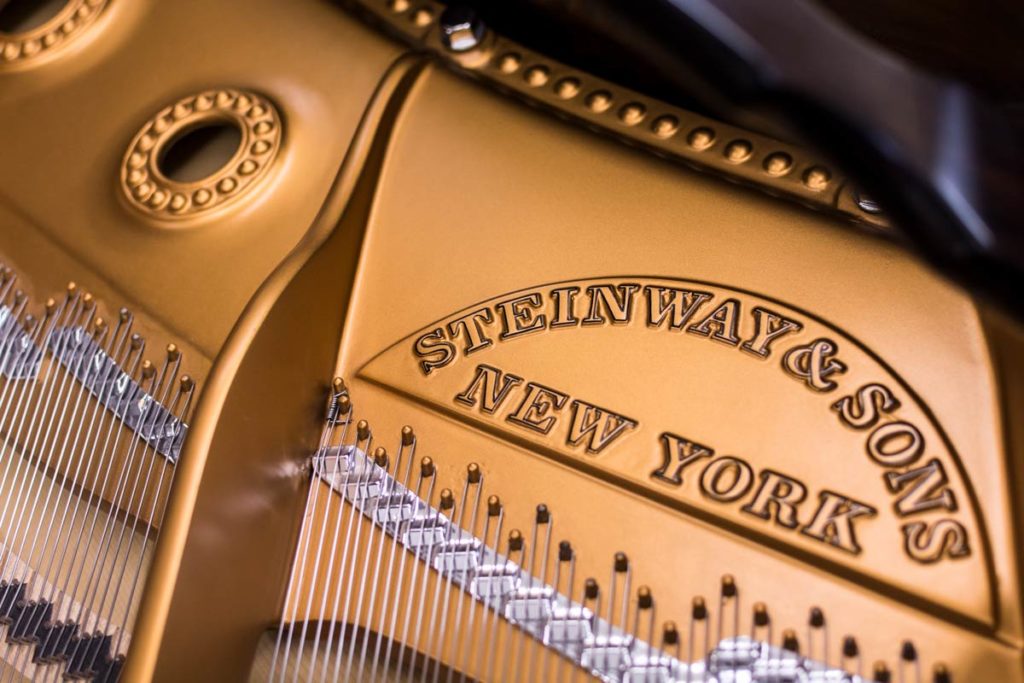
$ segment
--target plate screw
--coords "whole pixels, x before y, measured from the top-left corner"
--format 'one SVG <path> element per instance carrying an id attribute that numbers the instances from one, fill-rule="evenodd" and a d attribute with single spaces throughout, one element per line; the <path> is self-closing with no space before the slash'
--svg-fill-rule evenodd
<path id="1" fill-rule="evenodd" d="M 454 52 L 465 52 L 478 46 L 482 40 L 486 30 L 483 22 L 476 11 L 470 7 L 459 5 L 453 5 L 446 8 L 441 15 L 440 19 L 441 37 L 446 48 Z"/>
<path id="2" fill-rule="evenodd" d="M 866 213 L 874 215 L 882 213 L 882 210 L 878 203 L 869 196 L 859 190 L 855 190 L 854 197 L 857 206 Z"/>

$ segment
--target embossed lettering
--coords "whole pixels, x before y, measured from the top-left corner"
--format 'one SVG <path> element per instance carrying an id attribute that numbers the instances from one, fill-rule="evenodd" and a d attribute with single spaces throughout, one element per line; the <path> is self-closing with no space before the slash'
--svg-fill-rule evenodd
<path id="1" fill-rule="evenodd" d="M 871 490 L 891 500 L 891 514 L 903 525 L 905 552 L 918 562 L 936 562 L 970 554 L 969 514 L 957 508 L 967 486 L 952 469 L 958 456 L 944 440 L 929 410 L 871 350 L 820 318 L 803 318 L 799 311 L 740 290 L 693 281 L 635 276 L 627 279 L 607 278 L 584 279 L 524 289 L 493 298 L 406 338 L 403 363 L 414 362 L 421 376 L 432 376 L 421 390 L 403 389 L 429 401 L 440 390 L 461 408 L 470 407 L 474 420 L 489 418 L 512 439 L 545 440 L 545 454 L 556 450 L 570 458 L 601 457 L 642 431 L 637 419 L 488 365 L 479 364 L 467 385 L 456 372 L 449 385 L 432 374 L 471 354 L 526 336 L 585 326 L 618 326 L 644 336 L 640 342 L 645 352 L 664 353 L 668 373 L 702 370 L 702 343 L 682 341 L 675 357 L 670 342 L 681 331 L 738 348 L 746 358 L 771 359 L 778 374 L 794 378 L 816 392 L 835 392 L 838 397 L 825 401 L 844 429 L 857 430 L 867 458 L 884 484 Z M 646 466 L 634 457 L 593 462 L 616 476 L 648 475 L 647 489 L 683 499 L 691 497 L 712 508 L 721 502 L 730 506 L 729 524 L 755 525 L 754 517 L 766 522 L 764 528 L 814 546 L 806 538 L 853 555 L 862 551 L 856 535 L 860 521 L 877 515 L 875 507 L 821 488 L 817 481 L 789 476 L 734 456 L 717 456 L 715 449 L 666 431 L 659 433 L 658 453 Z M 630 370 L 612 365 L 636 362 L 637 354 L 618 355 L 614 341 L 584 333 L 581 343 L 599 342 L 590 358 L 614 383 Z M 740 399 L 744 406 L 778 400 L 778 411 L 800 410 L 789 393 L 775 398 L 760 372 L 748 386 L 749 400 Z M 771 459 L 770 445 L 783 434 L 769 423 L 757 456 Z M 631 413 L 651 404 L 627 378 Z M 395 373 L 389 361 L 374 365 L 371 378 L 386 383 Z M 844 359 L 857 362 L 850 373 L 866 379 L 836 392 L 848 369 Z M 536 358 L 527 346 L 520 356 L 516 347 L 501 356 L 519 364 Z M 687 381 L 686 391 L 703 376 L 699 371 L 691 377 L 665 377 L 667 382 Z M 555 352 L 563 352 L 571 336 L 553 341 Z M 706 412 L 700 409 L 680 416 L 693 422 Z M 827 472 L 835 463 L 821 462 L 811 470 Z M 830 452 L 822 456 L 834 460 L 850 455 Z M 725 395 L 744 391 L 743 386 L 730 386 Z M 654 331 L 670 333 L 667 339 L 656 340 Z M 733 379 L 743 383 L 745 377 L 738 371 Z M 538 353 L 554 351 L 543 344 Z"/>
<path id="2" fill-rule="evenodd" d="M 434 369 L 443 367 L 451 363 L 455 357 L 455 346 L 444 338 L 444 329 L 438 328 L 430 332 L 422 335 L 414 343 L 414 353 L 421 359 L 419 366 L 424 374 L 430 374 Z"/>
<path id="3" fill-rule="evenodd" d="M 717 307 L 700 322 L 690 327 L 687 331 L 706 336 L 712 339 L 733 345 L 737 345 L 741 342 L 737 335 L 739 302 L 734 299 L 728 299 Z"/>
<path id="4" fill-rule="evenodd" d="M 932 525 L 921 522 L 910 523 L 902 527 L 905 551 L 913 559 L 924 564 L 930 564 L 939 561 L 944 555 L 953 558 L 965 557 L 970 554 L 966 531 L 960 523 L 950 519 L 942 519 Z"/>
<path id="5" fill-rule="evenodd" d="M 477 366 L 476 372 L 469 386 L 461 393 L 456 396 L 454 400 L 471 407 L 475 407 L 478 402 L 477 394 L 481 394 L 479 400 L 482 412 L 492 414 L 501 406 L 511 389 L 522 382 L 522 378 L 509 374 L 503 374 L 501 370 L 497 368 L 481 364 Z"/>
<path id="6" fill-rule="evenodd" d="M 640 285 L 629 283 L 615 285 L 594 285 L 587 287 L 586 292 L 590 296 L 591 302 L 588 316 L 582 321 L 585 326 L 610 322 L 614 324 L 624 324 L 629 322 L 632 317 L 633 298 Z M 601 315 L 602 308 L 607 315 L 607 319 Z"/>
<path id="7" fill-rule="evenodd" d="M 918 429 L 912 424 L 901 421 L 884 423 L 877 427 L 869 436 L 866 446 L 869 456 L 879 464 L 889 467 L 902 467 L 913 463 L 921 454 L 924 448 L 924 440 Z"/>
<path id="8" fill-rule="evenodd" d="M 682 473 L 686 467 L 700 459 L 714 455 L 714 450 L 680 436 L 666 432 L 661 435 L 663 458 L 662 465 L 651 473 L 651 476 L 676 486 L 683 484 Z"/>
<path id="9" fill-rule="evenodd" d="M 768 358 L 770 354 L 770 345 L 784 335 L 801 330 L 803 326 L 798 322 L 761 307 L 754 307 L 752 311 L 755 321 L 755 332 L 753 337 L 741 345 L 740 349 L 762 358 Z"/>
<path id="10" fill-rule="evenodd" d="M 576 446 L 586 438 L 586 452 L 596 455 L 626 430 L 636 427 L 637 422 L 624 416 L 585 402 L 573 399 L 572 403 L 573 415 L 566 444 L 570 446 Z"/>
<path id="11" fill-rule="evenodd" d="M 511 422 L 544 434 L 548 434 L 558 418 L 550 412 L 557 412 L 562 408 L 568 397 L 568 395 L 529 381 L 526 388 L 526 395 L 516 411 L 505 419 Z"/>
<path id="12" fill-rule="evenodd" d="M 713 297 L 710 293 L 701 291 L 649 285 L 644 288 L 648 307 L 647 326 L 654 328 L 660 328 L 666 319 L 670 319 L 668 325 L 671 330 L 683 330 L 696 311 L 707 301 Z"/>
<path id="13" fill-rule="evenodd" d="M 841 420 L 849 426 L 858 429 L 864 429 L 875 426 L 882 413 L 888 414 L 899 408 L 900 403 L 888 388 L 880 384 L 873 383 L 862 386 L 854 395 L 844 397 L 832 404 L 832 409 L 838 412 Z"/>
<path id="14" fill-rule="evenodd" d="M 554 315 L 550 324 L 550 328 L 556 328 L 576 326 L 580 323 L 579 319 L 575 316 L 575 302 L 576 296 L 580 290 L 579 287 L 564 287 L 551 290 L 550 294 L 555 306 Z"/>
<path id="15" fill-rule="evenodd" d="M 870 506 L 826 490 L 819 493 L 820 504 L 811 521 L 800 530 L 803 534 L 853 554 L 859 554 L 862 550 L 857 541 L 853 523 L 858 517 L 873 517 L 878 512 Z"/>
<path id="16" fill-rule="evenodd" d="M 745 512 L 766 520 L 775 519 L 776 523 L 788 528 L 796 528 L 799 523 L 797 519 L 797 506 L 806 498 L 806 488 L 803 484 L 796 480 L 770 470 L 765 470 L 760 473 L 761 483 L 752 501 L 740 509 Z"/>
<path id="17" fill-rule="evenodd" d="M 535 292 L 530 294 L 507 300 L 499 303 L 495 306 L 501 317 L 503 329 L 499 339 L 503 341 L 545 328 L 546 320 L 545 315 L 537 315 L 533 309 L 539 309 L 543 305 L 540 293 Z"/>
<path id="18" fill-rule="evenodd" d="M 811 389 L 821 392 L 827 392 L 833 390 L 837 386 L 835 382 L 828 379 L 831 375 L 845 373 L 846 365 L 833 357 L 837 351 L 838 347 L 831 339 L 817 339 L 810 344 L 792 348 L 783 356 L 782 365 L 787 372 L 798 379 L 803 380 Z"/>
<path id="19" fill-rule="evenodd" d="M 740 498 L 748 492 L 752 484 L 753 474 L 750 466 L 741 459 L 729 456 L 725 456 L 712 461 L 707 465 L 701 475 L 700 484 L 702 493 L 708 497 L 721 502 L 731 502 Z"/>
<path id="20" fill-rule="evenodd" d="M 948 481 L 942 465 L 937 459 L 933 459 L 925 465 L 905 472 L 888 472 L 884 478 L 890 490 L 895 493 L 900 493 L 895 503 L 896 510 L 904 517 L 909 515 L 939 508 L 954 511 L 958 508 L 953 493 L 947 486 Z"/>
<path id="21" fill-rule="evenodd" d="M 466 339 L 466 345 L 463 352 L 468 355 L 492 345 L 493 341 L 484 334 L 483 325 L 493 323 L 493 314 L 489 308 L 481 308 L 452 321 L 448 325 L 449 334 L 454 338 L 464 334 Z"/>

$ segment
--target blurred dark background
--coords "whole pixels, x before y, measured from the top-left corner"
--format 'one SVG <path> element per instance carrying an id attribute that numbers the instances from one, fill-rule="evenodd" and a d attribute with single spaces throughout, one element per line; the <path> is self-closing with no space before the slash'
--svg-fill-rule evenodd
<path id="1" fill-rule="evenodd" d="M 1004 111 L 1024 130 L 1024 0 L 813 0 L 853 30 L 931 72 L 966 83 Z M 474 0 L 451 3 L 474 6 L 488 25 L 517 41 L 577 67 L 686 108 L 700 110 L 699 106 L 646 68 L 634 66 L 622 51 L 573 21 L 572 16 L 587 15 L 588 0 Z M 624 11 L 629 11 L 629 0 L 622 0 Z"/>

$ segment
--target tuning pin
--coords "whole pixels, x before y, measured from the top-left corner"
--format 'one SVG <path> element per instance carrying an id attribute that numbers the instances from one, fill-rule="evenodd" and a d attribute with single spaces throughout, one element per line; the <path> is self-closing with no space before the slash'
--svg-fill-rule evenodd
<path id="1" fill-rule="evenodd" d="M 502 506 L 500 499 L 497 495 L 490 495 L 487 500 L 487 514 L 491 517 L 495 517 L 501 514 Z"/>
<path id="2" fill-rule="evenodd" d="M 799 653 L 799 645 L 797 636 L 795 631 L 791 629 L 787 629 L 783 631 L 782 648 L 787 651 L 795 653 Z"/>
<path id="3" fill-rule="evenodd" d="M 370 437 L 371 432 L 369 426 L 368 422 L 365 420 L 360 420 L 357 424 L 357 442 L 367 441 Z"/>
<path id="4" fill-rule="evenodd" d="M 139 382 L 147 382 L 153 379 L 157 373 L 157 369 L 153 367 L 153 361 L 147 358 L 143 358 L 138 367 L 138 372 Z M 152 387 L 146 389 L 146 391 L 150 391 Z"/>
<path id="5" fill-rule="evenodd" d="M 952 677 L 945 664 L 939 663 L 933 667 L 933 683 L 952 683 Z"/>
<path id="6" fill-rule="evenodd" d="M 539 504 L 536 508 L 535 520 L 537 524 L 547 524 L 550 520 L 550 512 L 548 508 L 545 504 Z"/>
<path id="7" fill-rule="evenodd" d="M 663 629 L 662 642 L 664 646 L 668 646 L 677 645 L 679 641 L 678 629 L 675 622 L 669 621 L 665 623 Z"/>
<path id="8" fill-rule="evenodd" d="M 450 489 L 446 488 L 441 490 L 440 497 L 439 508 L 443 511 L 453 509 L 455 501 L 453 492 Z"/>
<path id="9" fill-rule="evenodd" d="M 696 621 L 701 621 L 707 618 L 708 613 L 705 601 L 703 597 L 698 596 L 694 598 L 693 597 L 691 615 L 692 619 Z"/>
<path id="10" fill-rule="evenodd" d="M 891 683 L 891 674 L 888 668 L 884 662 L 875 662 L 873 669 L 873 679 L 874 683 Z"/>
<path id="11" fill-rule="evenodd" d="M 772 633 L 771 622 L 767 608 L 765 604 L 761 602 L 756 602 L 753 609 L 752 639 L 773 643 Z M 762 629 L 767 633 L 761 633 Z"/>
<path id="12" fill-rule="evenodd" d="M 327 411 L 329 419 L 332 415 L 336 415 L 337 407 L 337 402 L 340 396 L 346 393 L 344 382 L 340 377 L 336 377 L 332 380 L 327 396 Z"/>
<path id="13" fill-rule="evenodd" d="M 470 463 L 467 467 L 467 484 L 476 484 L 480 482 L 482 477 L 481 470 L 478 464 L 474 463 Z"/>
<path id="14" fill-rule="evenodd" d="M 169 343 L 166 348 L 167 358 L 168 362 L 173 362 L 177 361 L 180 357 L 180 351 L 177 346 L 173 343 Z"/>
<path id="15" fill-rule="evenodd" d="M 381 468 L 387 470 L 389 463 L 388 453 L 384 447 L 378 447 L 374 450 L 373 457 L 373 461 L 376 466 Z"/>
<path id="16" fill-rule="evenodd" d="M 842 655 L 841 660 L 841 668 L 853 671 L 860 675 L 861 671 L 861 665 L 859 647 L 855 638 L 851 636 L 846 636 L 843 640 L 841 651 Z"/>
<path id="17" fill-rule="evenodd" d="M 123 324 L 130 322 L 132 319 L 132 315 L 128 308 L 122 307 L 119 311 L 119 321 Z"/>
<path id="18" fill-rule="evenodd" d="M 920 680 L 918 656 L 915 647 L 910 640 L 906 640 L 901 644 L 900 657 L 900 674 L 901 678 L 905 677 L 905 672 L 908 667 L 916 673 L 913 675 L 914 680 Z"/>
<path id="19" fill-rule="evenodd" d="M 351 399 L 346 395 L 342 395 L 344 396 L 339 397 L 337 404 L 339 415 L 347 415 L 351 412 L 352 406 Z"/>
<path id="20" fill-rule="evenodd" d="M 411 446 L 415 441 L 415 434 L 413 428 L 407 425 L 402 427 L 401 432 L 401 442 L 403 446 Z"/>
<path id="21" fill-rule="evenodd" d="M 717 629 L 718 641 L 722 642 L 728 633 L 734 638 L 739 637 L 740 621 L 740 601 L 738 595 L 738 587 L 733 576 L 725 573 L 720 580 L 719 616 Z"/>
<path id="22" fill-rule="evenodd" d="M 348 412 L 342 413 L 340 407 L 341 398 L 347 398 L 347 390 L 344 381 L 341 377 L 335 377 L 332 381 L 329 395 L 327 401 L 326 420 L 330 423 L 335 423 L 341 414 L 346 414 Z"/>
<path id="23" fill-rule="evenodd" d="M 558 550 L 558 558 L 560 562 L 570 562 L 573 558 L 574 552 L 571 544 L 568 540 L 564 540 L 559 543 Z"/>
<path id="24" fill-rule="evenodd" d="M 664 624 L 662 634 L 662 649 L 668 651 L 673 651 L 676 659 L 679 659 L 681 643 L 677 626 L 674 621 L 669 621 Z"/>
<path id="25" fill-rule="evenodd" d="M 807 653 L 812 659 L 816 657 L 819 651 L 818 646 L 819 640 L 821 644 L 821 658 L 827 666 L 828 662 L 828 632 L 823 630 L 825 626 L 825 618 L 821 609 L 817 607 L 812 607 L 809 612 L 808 621 L 807 644 Z"/>
<path id="26" fill-rule="evenodd" d="M 632 631 L 632 635 L 635 641 L 640 638 L 640 625 L 643 614 L 649 612 L 648 619 L 646 642 L 653 643 L 654 627 L 654 602 L 652 592 L 648 586 L 643 585 L 637 588 L 637 608 L 635 613 Z"/>
<path id="27" fill-rule="evenodd" d="M 509 532 L 508 541 L 508 546 L 509 552 L 518 552 L 522 550 L 523 546 L 523 537 L 521 532 L 517 529 L 513 529 Z"/>
<path id="28" fill-rule="evenodd" d="M 696 653 L 707 652 L 712 646 L 710 642 L 710 624 L 707 607 L 703 597 L 698 596 L 693 598 L 691 606 L 691 614 L 689 634 L 689 649 L 688 658 L 691 662 L 695 661 L 694 657 Z M 703 642 L 698 646 L 696 642 L 699 634 L 703 636 Z M 699 627 L 703 623 L 703 631 L 702 635 Z"/>
<path id="29" fill-rule="evenodd" d="M 141 348 L 144 344 L 144 339 L 139 334 L 135 333 L 130 336 L 130 348 L 133 350 L 137 350 Z"/>
<path id="30" fill-rule="evenodd" d="M 596 600 L 599 596 L 600 593 L 598 584 L 596 580 L 592 578 L 587 578 L 584 584 L 584 600 Z"/>
<path id="31" fill-rule="evenodd" d="M 637 590 L 637 608 L 640 610 L 645 610 L 653 607 L 653 597 L 650 588 L 646 586 L 640 586 Z"/>
<path id="32" fill-rule="evenodd" d="M 421 477 L 426 478 L 432 477 L 436 469 L 431 458 L 426 456 L 421 459 L 420 467 Z"/>
<path id="33" fill-rule="evenodd" d="M 52 298 L 48 298 L 44 305 L 44 317 L 49 318 L 53 314 L 56 309 L 56 301 Z"/>

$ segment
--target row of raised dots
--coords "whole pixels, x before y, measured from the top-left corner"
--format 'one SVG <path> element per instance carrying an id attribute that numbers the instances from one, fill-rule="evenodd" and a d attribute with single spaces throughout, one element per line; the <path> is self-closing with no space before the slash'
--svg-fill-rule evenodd
<path id="1" fill-rule="evenodd" d="M 409 15 L 410 20 L 418 27 L 424 27 L 430 23 L 433 18 L 433 13 L 429 7 L 425 6 L 421 6 L 414 11 Z M 395 14 L 401 14 L 407 12 L 411 6 L 409 0 L 388 0 L 387 5 L 388 9 Z"/>
<path id="2" fill-rule="evenodd" d="M 769 177 L 778 178 L 786 176 L 794 169 L 792 155 L 782 151 L 769 153 L 763 161 L 762 169 Z M 746 139 L 734 139 L 723 147 L 723 157 L 729 163 L 740 165 L 749 162 L 754 156 L 754 145 Z M 652 121 L 650 128 L 652 134 L 661 140 L 666 140 L 675 136 L 680 130 L 679 119 L 675 116 L 667 114 L 659 116 Z M 633 127 L 643 122 L 647 115 L 645 104 L 631 100 L 617 110 L 617 117 L 623 125 Z M 614 103 L 613 94 L 604 88 L 589 93 L 583 98 L 584 106 L 595 114 L 603 114 L 611 109 Z M 701 126 L 688 133 L 687 144 L 696 151 L 702 152 L 711 148 L 716 142 L 715 131 L 705 126 Z M 827 188 L 832 178 L 828 170 L 819 166 L 814 166 L 803 173 L 802 182 L 811 191 L 821 191 Z M 567 101 L 577 97 L 582 91 L 582 85 L 579 79 L 571 76 L 559 79 L 554 84 L 554 93 L 558 98 Z M 548 67 L 540 64 L 530 66 L 523 70 L 523 79 L 530 86 L 536 88 L 543 87 L 550 81 L 551 73 Z M 515 74 L 522 66 L 522 57 L 515 53 L 506 53 L 496 60 L 498 70 L 507 75 Z"/>

